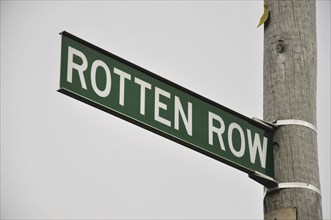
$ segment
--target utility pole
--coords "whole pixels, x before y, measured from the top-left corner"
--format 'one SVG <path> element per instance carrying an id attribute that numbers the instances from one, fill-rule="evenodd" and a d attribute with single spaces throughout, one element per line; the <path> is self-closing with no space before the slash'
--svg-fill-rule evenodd
<path id="1" fill-rule="evenodd" d="M 274 155 L 275 179 L 278 183 L 278 187 L 267 189 L 264 201 L 264 219 L 322 219 L 322 213 L 319 174 L 317 144 L 316 119 L 316 90 L 317 68 L 316 21 L 316 15 L 315 0 L 267 0 L 269 11 L 269 18 L 265 24 L 264 39 L 264 120 L 270 122 L 276 122 L 279 126 L 274 135 Z"/>

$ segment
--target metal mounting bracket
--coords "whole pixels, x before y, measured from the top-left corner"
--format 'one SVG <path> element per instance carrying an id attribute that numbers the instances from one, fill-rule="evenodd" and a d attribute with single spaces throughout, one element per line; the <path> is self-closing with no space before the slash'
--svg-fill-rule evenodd
<path id="1" fill-rule="evenodd" d="M 272 178 L 261 173 L 256 171 L 253 172 L 248 175 L 251 179 L 252 179 L 258 182 L 268 188 L 275 187 L 276 187 L 278 183 L 277 182 L 277 181 Z"/>
<path id="2" fill-rule="evenodd" d="M 276 124 L 272 123 L 259 119 L 255 117 L 252 118 L 252 119 L 265 127 L 267 127 L 272 130 L 278 129 L 277 128 L 278 126 Z"/>

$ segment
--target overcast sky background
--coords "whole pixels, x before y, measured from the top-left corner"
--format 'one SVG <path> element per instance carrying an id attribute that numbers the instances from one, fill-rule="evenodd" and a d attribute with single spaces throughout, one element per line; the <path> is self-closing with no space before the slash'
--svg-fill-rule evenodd
<path id="1" fill-rule="evenodd" d="M 61 32 L 65 30 L 104 49 L 246 116 L 262 118 L 263 27 L 255 29 L 263 10 L 263 1 L 68 1 L 1 1 L 1 219 L 91 218 L 138 218 L 263 219 L 263 187 L 244 173 L 148 131 L 57 92 L 59 85 Z M 318 79 L 318 138 L 320 173 L 324 219 L 330 219 L 330 1 L 317 1 Z"/>

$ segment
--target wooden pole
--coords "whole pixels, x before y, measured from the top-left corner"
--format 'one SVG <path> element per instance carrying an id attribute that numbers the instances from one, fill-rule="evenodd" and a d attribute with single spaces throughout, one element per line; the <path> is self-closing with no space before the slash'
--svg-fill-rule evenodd
<path id="1" fill-rule="evenodd" d="M 275 179 L 280 184 L 278 188 L 270 189 L 264 199 L 264 219 L 322 219 L 321 196 L 318 192 L 320 188 L 317 146 L 317 133 L 313 130 L 316 125 L 316 84 L 317 72 L 316 15 L 315 0 L 268 0 L 269 18 L 265 24 L 264 39 L 264 120 L 270 122 L 281 120 L 287 124 L 279 127 L 276 131 L 274 137 L 274 151 Z"/>

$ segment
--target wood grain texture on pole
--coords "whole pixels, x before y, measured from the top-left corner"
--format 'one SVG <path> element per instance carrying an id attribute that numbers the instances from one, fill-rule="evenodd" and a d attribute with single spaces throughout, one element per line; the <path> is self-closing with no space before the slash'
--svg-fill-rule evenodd
<path id="1" fill-rule="evenodd" d="M 279 120 L 296 119 L 308 122 L 316 126 L 316 91 L 317 69 L 316 20 L 316 0 L 267 0 L 270 13 L 264 29 L 264 109 L 264 121 L 273 122 Z M 320 189 L 317 144 L 317 133 L 308 127 L 297 125 L 287 125 L 277 128 L 274 137 L 274 151 L 275 179 L 280 183 L 297 182 L 310 184 Z M 264 201 L 264 215 L 267 220 L 270 212 L 275 213 L 291 208 L 296 208 L 296 219 L 322 219 L 321 195 L 314 191 L 302 188 L 284 188 L 266 194 Z"/>

